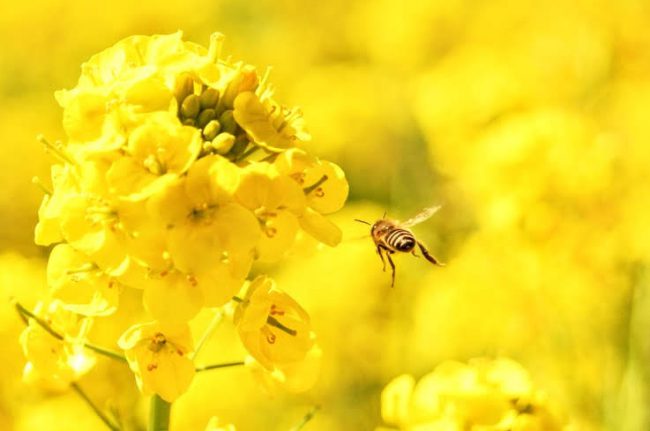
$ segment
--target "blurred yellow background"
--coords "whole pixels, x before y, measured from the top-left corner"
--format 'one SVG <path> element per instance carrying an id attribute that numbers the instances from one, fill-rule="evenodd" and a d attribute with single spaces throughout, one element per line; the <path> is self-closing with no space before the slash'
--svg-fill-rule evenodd
<path id="1" fill-rule="evenodd" d="M 423 376 L 443 360 L 502 355 L 512 357 L 528 369 L 535 384 L 566 412 L 578 430 L 650 430 L 650 296 L 650 4 L 645 0 L 599 1 L 465 1 L 461 0 L 304 2 L 298 1 L 132 1 L 99 2 L 30 0 L 3 4 L 0 16 L 0 97 L 4 111 L 0 118 L 0 283 L 4 304 L 0 312 L 3 366 L 0 372 L 0 429 L 99 430 L 103 426 L 74 393 L 54 394 L 24 385 L 20 379 L 23 359 L 17 340 L 22 324 L 8 300 L 15 297 L 30 307 L 45 290 L 44 266 L 48 251 L 34 246 L 32 236 L 42 192 L 30 182 L 34 175 L 47 179 L 51 161 L 34 138 L 39 132 L 51 139 L 65 139 L 53 91 L 75 86 L 82 61 L 129 35 L 183 31 L 186 39 L 205 45 L 214 30 L 226 34 L 225 52 L 263 69 L 270 65 L 279 102 L 302 106 L 313 141 L 311 152 L 342 165 L 352 189 L 347 207 L 333 218 L 344 231 L 345 240 L 338 248 L 297 254 L 267 271 L 310 312 L 324 353 L 323 371 L 316 388 L 303 395 L 263 394 L 246 369 L 213 370 L 197 376 L 189 392 L 174 405 L 173 430 L 203 430 L 213 414 L 243 430 L 290 430 L 315 404 L 321 408 L 304 430 L 371 430 L 380 423 L 379 400 L 382 387 L 399 373 Z M 352 219 L 376 220 L 384 213 L 402 220 L 433 204 L 443 205 L 438 214 L 413 230 L 447 266 L 439 269 L 409 255 L 397 256 L 396 288 L 390 289 L 390 273 L 383 273 L 366 228 Z M 103 406 L 111 406 L 143 425 L 147 404 L 139 399 L 130 371 L 103 358 L 97 369 L 79 383 Z M 224 324 L 200 356 L 205 363 L 242 359 L 244 352 L 235 346 L 233 329 Z M 118 336 L 97 326 L 96 338 L 113 340 Z M 207 322 L 207 315 L 196 320 L 197 333 Z"/>

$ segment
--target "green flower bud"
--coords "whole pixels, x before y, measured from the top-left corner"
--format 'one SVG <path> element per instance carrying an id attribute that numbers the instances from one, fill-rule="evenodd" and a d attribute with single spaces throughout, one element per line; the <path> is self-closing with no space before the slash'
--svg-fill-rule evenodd
<path id="1" fill-rule="evenodd" d="M 213 88 L 207 88 L 200 96 L 200 103 L 201 109 L 215 108 L 218 102 L 220 96 L 219 91 Z"/>
<path id="2" fill-rule="evenodd" d="M 197 122 L 197 127 L 201 129 L 205 127 L 208 123 L 216 117 L 216 113 L 214 109 L 203 109 L 205 110 L 201 111 L 198 117 Z"/>
<path id="3" fill-rule="evenodd" d="M 200 97 L 194 94 L 191 94 L 184 99 L 181 105 L 180 113 L 183 118 L 196 118 L 199 113 L 200 109 Z"/>
<path id="4" fill-rule="evenodd" d="M 211 120 L 205 126 L 202 133 L 205 140 L 210 141 L 211 141 L 219 134 L 221 127 L 220 123 L 216 120 Z"/>
<path id="5" fill-rule="evenodd" d="M 232 148 L 235 143 L 235 136 L 229 133 L 219 133 L 212 141 L 212 146 L 219 154 L 223 155 L 229 152 Z"/>
<path id="6" fill-rule="evenodd" d="M 218 119 L 222 127 L 222 131 L 229 133 L 234 135 L 237 129 L 238 125 L 234 118 L 233 110 L 225 110 Z"/>

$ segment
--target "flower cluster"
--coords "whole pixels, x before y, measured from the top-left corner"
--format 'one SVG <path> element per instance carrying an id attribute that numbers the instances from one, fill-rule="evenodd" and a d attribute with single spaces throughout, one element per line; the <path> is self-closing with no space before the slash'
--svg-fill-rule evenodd
<path id="1" fill-rule="evenodd" d="M 239 293 L 254 262 L 277 262 L 291 248 L 300 230 L 333 247 L 341 240 L 340 230 L 324 216 L 342 208 L 349 189 L 343 172 L 337 165 L 309 155 L 302 147 L 310 139 L 299 109 L 279 105 L 266 78 L 249 65 L 220 58 L 222 35 L 212 35 L 208 49 L 182 40 L 180 32 L 168 35 L 128 37 L 84 63 L 77 87 L 55 93 L 63 112 L 63 123 L 68 139 L 66 144 L 44 142 L 60 162 L 52 167 L 52 187 L 41 205 L 34 239 L 38 245 L 54 245 L 48 264 L 48 283 L 62 310 L 95 319 L 117 311 L 123 289 L 141 289 L 144 307 L 152 319 L 129 328 L 119 341 L 142 390 L 172 401 L 186 390 L 195 371 L 190 356 L 194 348 L 187 323 L 204 307 L 221 307 Z M 252 283 L 238 328 L 245 346 L 270 371 L 301 359 L 299 355 L 315 345 L 305 312 L 285 295 L 278 298 L 275 290 L 256 289 L 266 281 Z M 278 348 L 265 349 L 257 340 L 261 335 L 270 341 L 279 308 L 271 308 L 266 324 L 261 309 L 267 305 L 284 308 L 299 326 L 276 334 Z"/>
<path id="2" fill-rule="evenodd" d="M 569 429 L 565 419 L 553 409 L 545 394 L 534 387 L 526 370 L 513 360 L 502 358 L 494 359 L 478 358 L 466 364 L 452 361 L 442 363 L 432 372 L 421 378 L 418 382 L 410 375 L 402 375 L 391 381 L 381 394 L 382 416 L 385 422 L 396 427 L 391 430 L 490 431 L 512 430 L 523 431 L 557 431 Z"/>

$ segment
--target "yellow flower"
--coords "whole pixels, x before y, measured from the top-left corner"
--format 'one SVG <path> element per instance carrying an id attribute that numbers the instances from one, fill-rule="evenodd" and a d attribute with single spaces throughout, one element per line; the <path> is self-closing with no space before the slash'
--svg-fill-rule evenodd
<path id="1" fill-rule="evenodd" d="M 262 228 L 263 233 L 257 246 L 257 259 L 261 261 L 277 261 L 292 245 L 299 227 L 298 216 L 305 210 L 306 202 L 302 189 L 288 177 L 279 174 L 273 165 L 266 163 L 254 163 L 243 169 L 241 180 L 235 196 L 242 205 L 254 212 Z"/>
<path id="2" fill-rule="evenodd" d="M 83 347 L 84 340 L 90 328 L 90 321 L 64 309 L 63 305 L 59 300 L 48 303 L 41 302 L 35 307 L 34 314 L 45 322 L 57 333 L 64 337 L 63 341 L 47 331 L 32 319 L 28 319 L 28 324 L 20 336 L 20 341 L 27 361 L 23 373 L 23 377 L 26 382 L 38 384 L 54 389 L 63 389 L 89 371 L 95 365 L 95 357 L 87 352 Z"/>
<path id="3" fill-rule="evenodd" d="M 240 338 L 248 351 L 260 364 L 269 370 L 295 363 L 303 360 L 314 345 L 315 335 L 311 329 L 308 315 L 297 302 L 276 287 L 273 280 L 265 276 L 259 276 L 249 284 L 244 300 L 238 306 L 235 313 L 235 321 Z"/>
<path id="4" fill-rule="evenodd" d="M 279 152 L 295 146 L 296 142 L 307 142 L 311 137 L 305 130 L 301 112 L 298 108 L 290 109 L 284 108 L 272 100 L 268 92 L 260 96 L 250 90 L 238 94 L 234 101 L 234 117 L 239 125 L 251 136 L 256 144 L 270 151 Z"/>
<path id="5" fill-rule="evenodd" d="M 117 308 L 121 288 L 114 278 L 110 277 L 100 269 L 85 255 L 66 244 L 58 244 L 52 251 L 48 261 L 47 274 L 48 284 L 54 298 L 61 300 L 63 308 L 72 312 L 88 316 L 99 316 L 112 314 Z"/>
<path id="6" fill-rule="evenodd" d="M 294 148 L 284 152 L 276 159 L 274 163 L 280 173 L 290 176 L 304 189 L 307 197 L 308 205 L 320 213 L 327 214 L 337 211 L 343 206 L 348 195 L 349 187 L 344 173 L 340 167 L 333 163 L 312 157 L 302 150 Z"/>
<path id="7" fill-rule="evenodd" d="M 135 199 L 144 199 L 187 170 L 198 155 L 201 149 L 202 143 L 200 132 L 195 128 L 181 125 L 176 116 L 164 112 L 151 115 L 140 125 L 131 132 L 125 150 L 129 157 L 121 157 L 114 161 L 107 173 L 107 179 L 111 191 L 117 195 Z"/>
<path id="8" fill-rule="evenodd" d="M 188 275 L 192 275 L 206 293 L 206 298 L 211 306 L 221 305 L 226 302 L 237 292 L 245 278 L 253 258 L 253 251 L 260 235 L 259 225 L 253 213 L 234 201 L 233 195 L 239 182 L 239 169 L 222 156 L 212 155 L 202 158 L 192 165 L 186 176 L 153 197 L 150 203 L 150 212 L 158 218 L 162 225 L 166 226 L 167 249 L 175 268 Z"/>
<path id="9" fill-rule="evenodd" d="M 193 350 L 193 344 L 189 328 L 186 324 L 168 325 L 157 322 L 150 322 L 132 326 L 118 339 L 118 344 L 125 352 L 130 368 L 134 372 L 139 389 L 145 394 L 155 393 L 168 402 L 173 402 L 188 389 L 195 372 L 193 363 L 188 356 Z"/>
<path id="10" fill-rule="evenodd" d="M 451 361 L 440 364 L 434 371 L 426 375 L 416 384 L 414 378 L 408 375 L 399 376 L 388 384 L 382 393 L 382 416 L 385 422 L 396 426 L 401 430 L 418 430 L 422 429 L 441 430 L 473 430 L 498 431 L 504 429 L 515 429 L 530 431 L 543 429 L 549 431 L 566 429 L 566 421 L 552 409 L 544 394 L 533 387 L 527 372 L 517 363 L 506 358 L 490 359 L 479 358 L 467 364 Z"/>

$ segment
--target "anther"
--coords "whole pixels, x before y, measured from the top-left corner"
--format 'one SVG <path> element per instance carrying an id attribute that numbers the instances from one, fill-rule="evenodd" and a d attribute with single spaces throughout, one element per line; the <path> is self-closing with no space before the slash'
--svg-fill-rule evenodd
<path id="1" fill-rule="evenodd" d="M 264 230 L 267 237 L 272 238 L 277 234 L 277 229 L 273 227 L 266 227 Z"/>
<path id="2" fill-rule="evenodd" d="M 163 349 L 163 348 L 166 344 L 167 341 L 163 333 L 157 332 L 157 333 L 153 335 L 150 342 L 148 347 L 150 351 L 156 353 Z"/>

